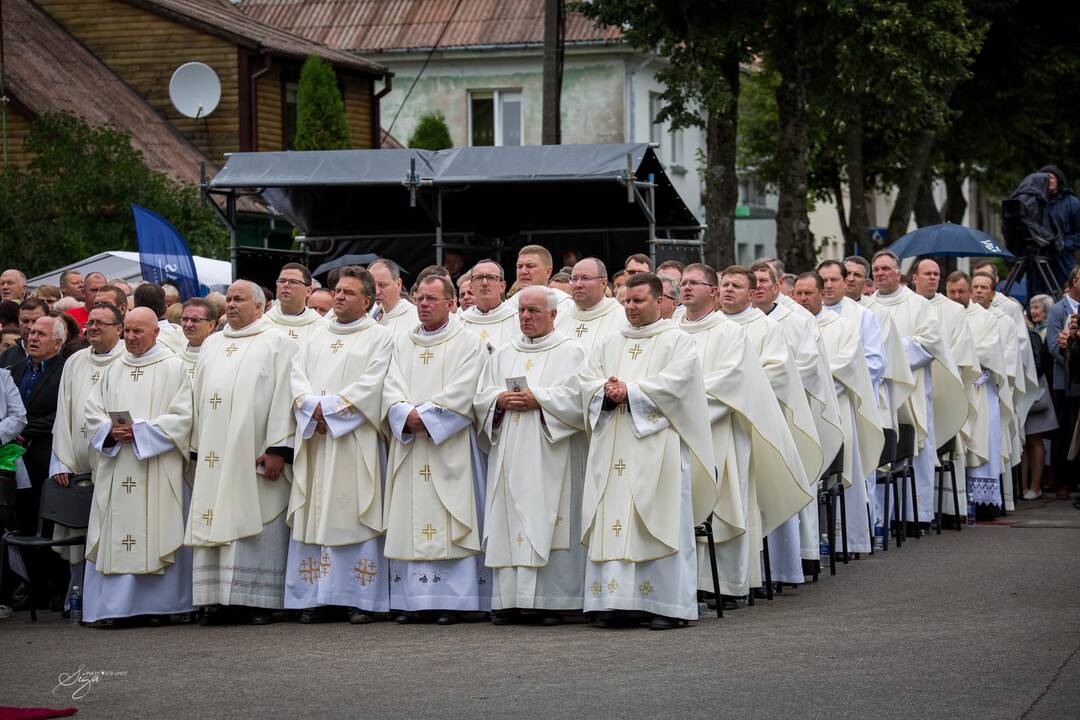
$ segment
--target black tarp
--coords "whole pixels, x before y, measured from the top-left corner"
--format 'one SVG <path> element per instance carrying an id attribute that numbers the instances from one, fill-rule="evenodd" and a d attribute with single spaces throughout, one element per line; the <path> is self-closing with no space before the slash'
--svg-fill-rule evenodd
<path id="1" fill-rule="evenodd" d="M 433 261 L 437 195 L 441 196 L 444 243 L 474 246 L 469 262 L 501 246 L 509 250 L 528 242 L 544 244 L 556 254 L 571 247 L 588 254 L 621 255 L 648 250 L 648 219 L 637 203 L 628 202 L 625 178 L 628 152 L 637 181 L 654 181 L 657 236 L 695 240 L 699 223 L 671 183 L 654 151 L 646 144 L 454 148 L 442 152 L 404 149 L 300 152 L 234 153 L 210 184 L 210 191 L 257 190 L 266 202 L 309 237 L 337 238 L 329 255 L 319 261 L 346 253 L 371 252 L 396 259 L 406 266 L 419 266 Z M 410 190 L 404 185 L 412 162 L 421 181 L 416 207 L 410 207 Z"/>

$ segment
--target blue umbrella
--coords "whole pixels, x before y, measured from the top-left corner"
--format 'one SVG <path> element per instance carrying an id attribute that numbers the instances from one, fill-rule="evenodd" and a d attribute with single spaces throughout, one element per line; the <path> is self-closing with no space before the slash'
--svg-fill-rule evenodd
<path id="1" fill-rule="evenodd" d="M 995 238 L 979 230 L 951 223 L 945 223 L 919 228 L 904 235 L 887 248 L 899 257 L 932 256 L 983 257 L 996 256 L 1006 258 L 1014 258 L 1013 254 L 999 244 Z"/>

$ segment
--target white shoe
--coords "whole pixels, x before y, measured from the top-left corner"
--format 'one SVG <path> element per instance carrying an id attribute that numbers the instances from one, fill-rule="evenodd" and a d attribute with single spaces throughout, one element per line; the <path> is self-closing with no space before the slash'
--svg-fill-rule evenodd
<path id="1" fill-rule="evenodd" d="M 1037 493 L 1030 489 L 1028 489 L 1023 495 L 1023 500 L 1035 500 L 1041 497 L 1041 493 Z"/>
<path id="2" fill-rule="evenodd" d="M 6 605 L 0 605 L 0 620 L 8 619 L 13 616 L 13 612 L 12 608 Z"/>

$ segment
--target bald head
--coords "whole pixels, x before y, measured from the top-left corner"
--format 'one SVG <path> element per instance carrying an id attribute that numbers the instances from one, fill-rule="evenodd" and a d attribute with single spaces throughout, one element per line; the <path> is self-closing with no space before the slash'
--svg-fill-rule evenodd
<path id="1" fill-rule="evenodd" d="M 128 352 L 135 356 L 141 355 L 151 349 L 156 341 L 159 331 L 157 316 L 153 311 L 145 307 L 137 307 L 129 311 L 125 317 L 124 332 L 125 345 Z"/>

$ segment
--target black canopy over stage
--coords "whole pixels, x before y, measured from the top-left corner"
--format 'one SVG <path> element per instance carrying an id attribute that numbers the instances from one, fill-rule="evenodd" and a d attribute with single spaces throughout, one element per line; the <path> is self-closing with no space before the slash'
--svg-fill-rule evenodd
<path id="1" fill-rule="evenodd" d="M 245 249 L 235 246 L 236 202 L 243 196 L 258 196 L 304 233 L 301 242 L 314 266 L 344 254 L 371 253 L 392 258 L 413 271 L 442 259 L 444 249 L 461 250 L 467 264 L 487 255 L 512 264 L 518 247 L 535 242 L 550 248 L 558 268 L 562 251 L 570 250 L 620 261 L 628 254 L 645 251 L 657 258 L 677 257 L 695 261 L 701 257 L 703 227 L 680 197 L 651 147 L 646 144 L 455 148 L 441 151 L 400 149 L 232 154 L 223 169 L 202 188 L 205 194 L 224 199 L 223 221 L 233 232 L 233 260 Z"/>

